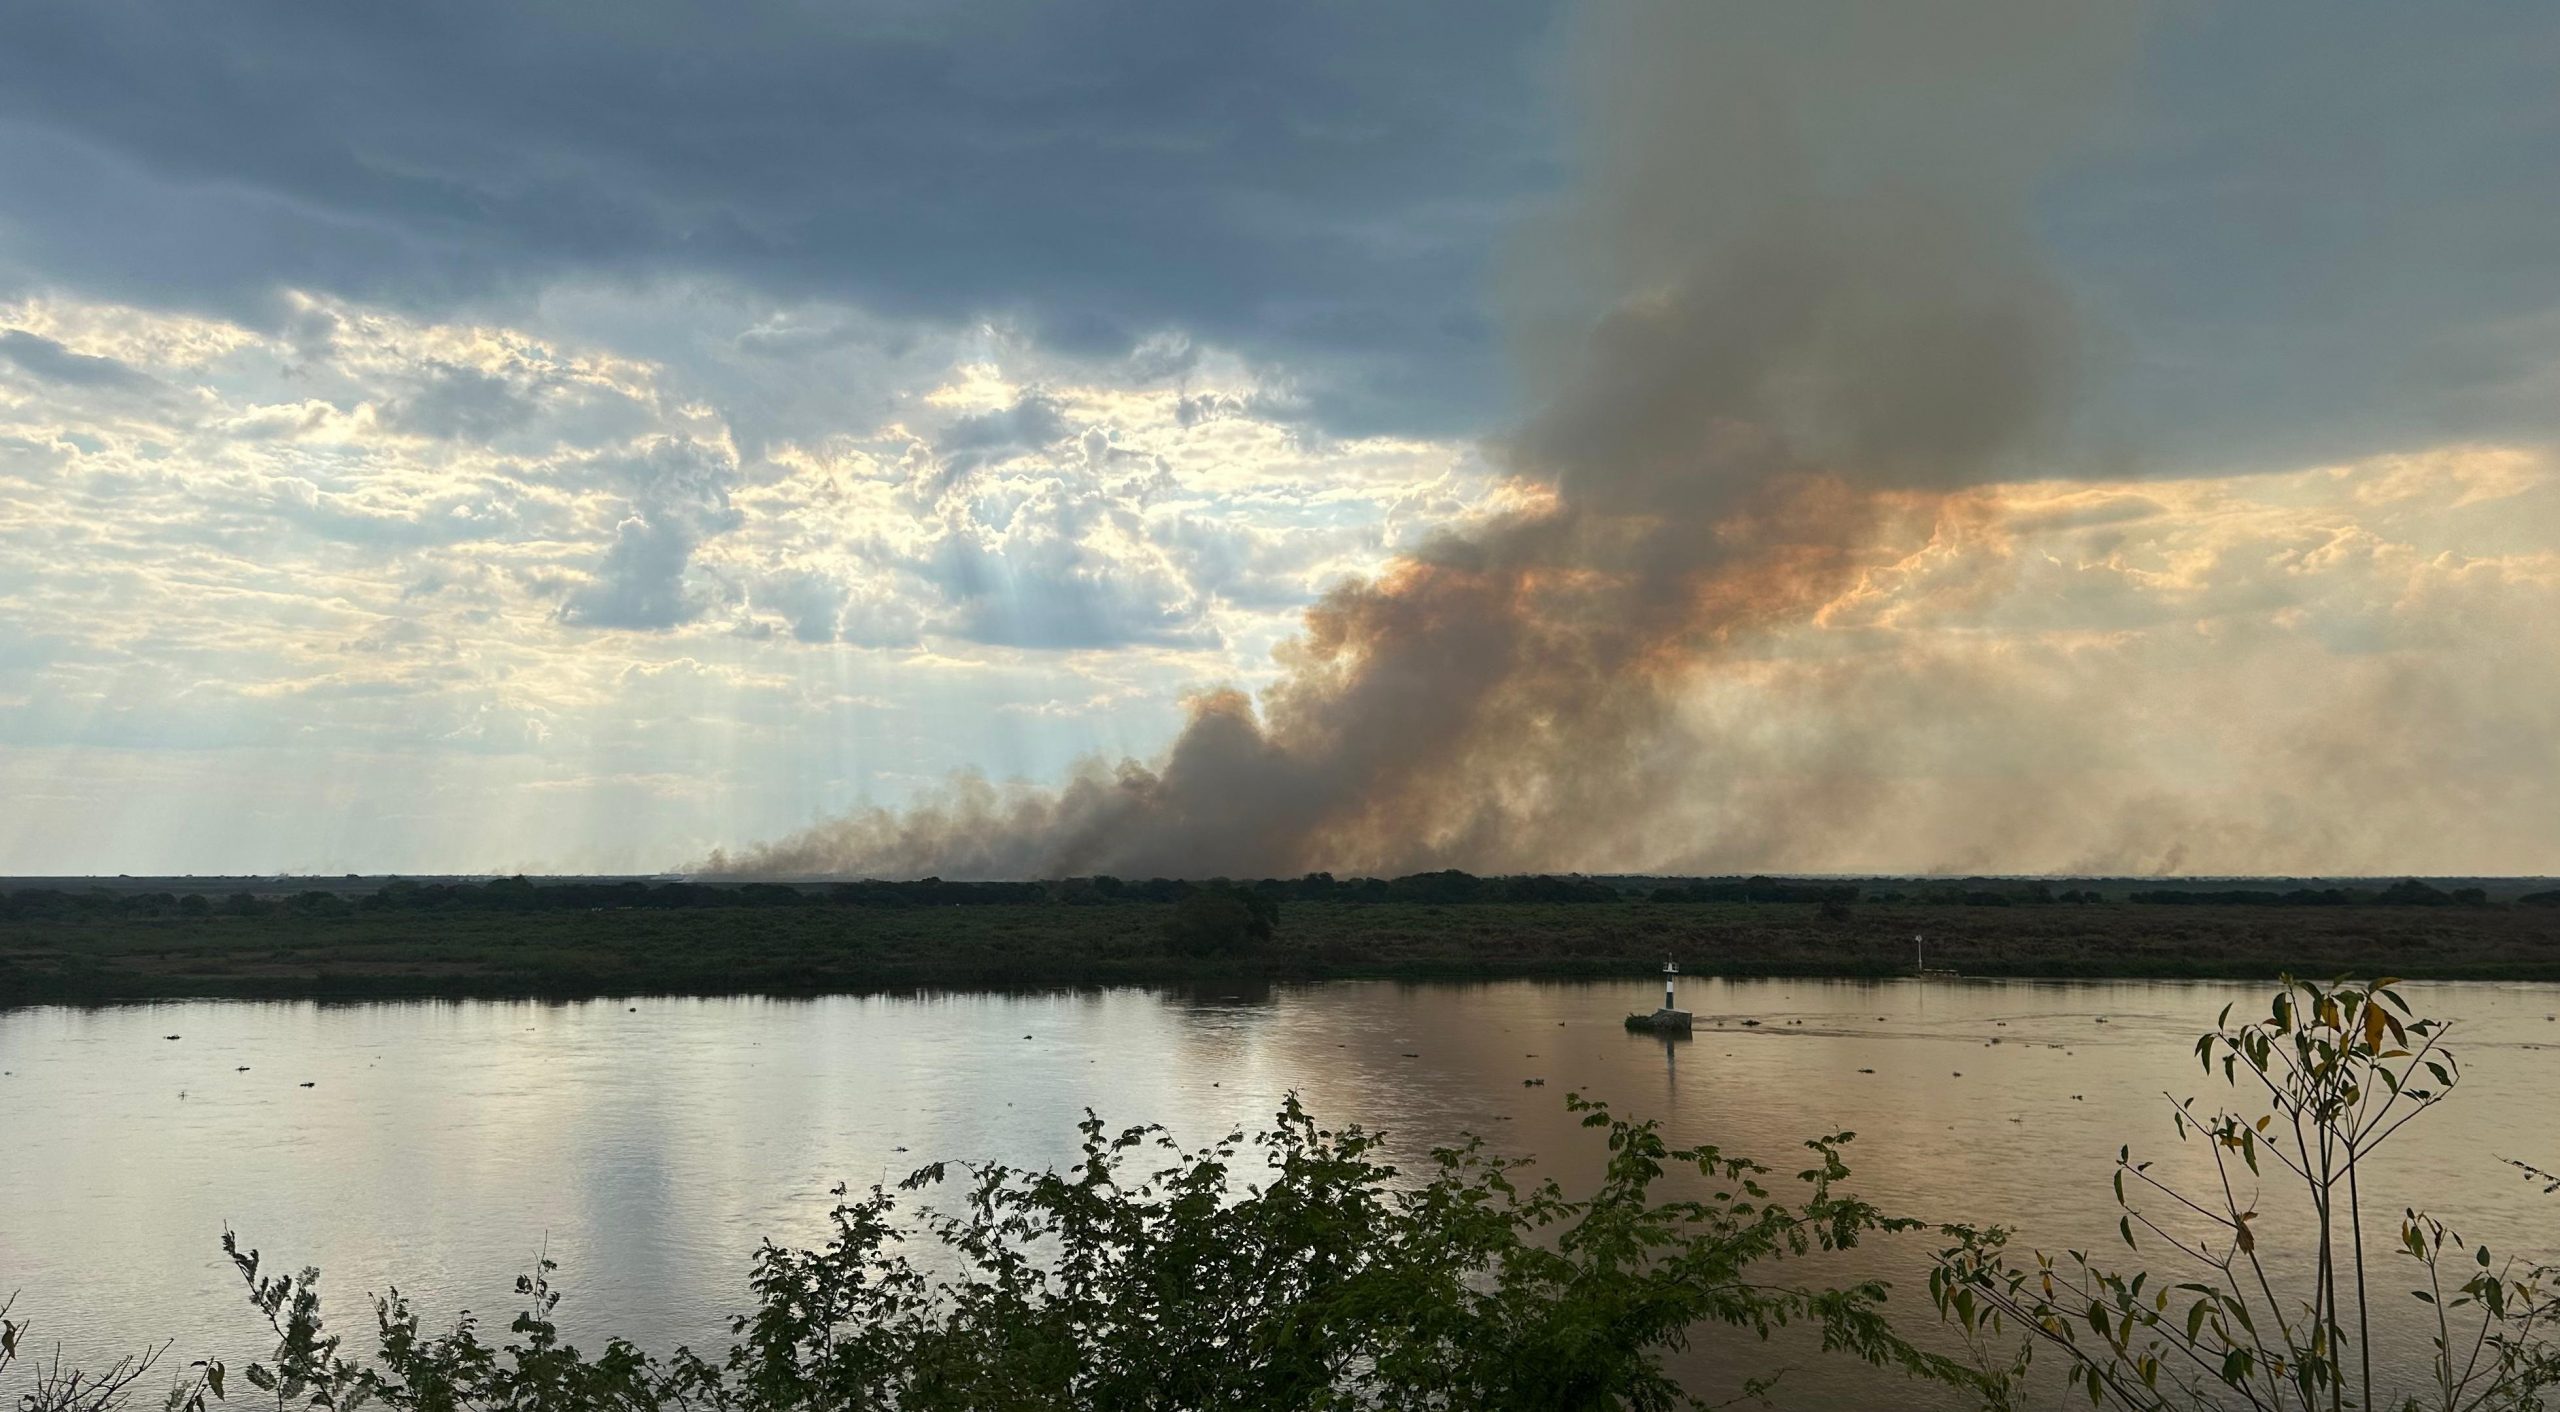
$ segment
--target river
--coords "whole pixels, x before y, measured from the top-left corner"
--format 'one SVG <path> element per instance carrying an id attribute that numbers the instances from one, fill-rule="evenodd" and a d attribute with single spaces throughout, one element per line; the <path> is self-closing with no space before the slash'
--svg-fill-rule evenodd
<path id="1" fill-rule="evenodd" d="M 2199 1155 L 2172 1135 L 2162 1093 L 2214 1093 L 2190 1047 L 2226 1001 L 2262 1009 L 2269 987 L 2227 983 L 1695 981 L 1681 992 L 1701 1027 L 1688 1042 L 1626 1034 L 1619 1020 L 1656 999 L 1645 983 L 1330 984 L 1210 998 L 1127 990 L 1038 995 L 358 1004 L 210 1002 L 0 1011 L 0 1295 L 16 1288 L 31 1352 L 62 1345 L 80 1358 L 172 1337 L 177 1358 L 261 1354 L 254 1317 L 216 1241 L 227 1224 L 278 1265 L 320 1265 L 339 1327 L 361 1337 L 371 1324 L 363 1296 L 395 1282 L 436 1321 L 465 1305 L 504 1322 L 512 1279 L 544 1251 L 561 1266 L 563 1326 L 588 1348 L 619 1332 L 649 1347 L 722 1347 L 757 1242 L 822 1239 L 832 1185 L 864 1186 L 940 1157 L 1046 1164 L 1069 1160 L 1081 1110 L 1202 1140 L 1261 1122 L 1292 1089 L 1323 1119 L 1384 1128 L 1411 1158 L 1467 1129 L 1541 1161 L 1571 1186 L 1597 1170 L 1592 1138 L 1563 1109 L 1568 1090 L 1663 1120 L 1673 1141 L 1712 1141 L 1793 1172 L 1802 1137 L 1852 1128 L 1853 1188 L 1897 1213 L 2016 1226 L 2028 1240 L 2106 1248 L 2116 1240 L 2108 1162 L 2126 1142 L 2190 1173 Z M 2403 988 L 2420 1011 L 2452 1019 L 2467 1078 L 2454 1097 L 2399 1138 L 2366 1195 L 2389 1216 L 2417 1198 L 2475 1237 L 2550 1249 L 2560 1209 L 2498 1160 L 2560 1161 L 2560 988 L 2436 983 Z M 1780 1386 L 1779 1405 L 1838 1409 L 1887 1399 L 1874 1374 L 1812 1360 Z M 1903 1319 L 1929 1323 L 1920 1244 L 1908 1240 L 1859 1254 L 1856 1265 L 1893 1278 Z M 1719 1338 L 1681 1364 L 1702 1388 L 1803 1349 L 1738 1350 Z"/>

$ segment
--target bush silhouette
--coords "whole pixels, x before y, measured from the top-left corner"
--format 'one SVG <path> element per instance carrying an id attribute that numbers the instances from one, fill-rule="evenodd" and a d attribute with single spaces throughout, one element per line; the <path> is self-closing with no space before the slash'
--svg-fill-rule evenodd
<path id="1" fill-rule="evenodd" d="M 1235 956 L 1258 949 L 1272 938 L 1279 908 L 1276 899 L 1264 893 L 1243 891 L 1220 884 L 1197 889 L 1178 903 L 1165 928 L 1169 948 L 1179 954 L 1201 957 Z"/>

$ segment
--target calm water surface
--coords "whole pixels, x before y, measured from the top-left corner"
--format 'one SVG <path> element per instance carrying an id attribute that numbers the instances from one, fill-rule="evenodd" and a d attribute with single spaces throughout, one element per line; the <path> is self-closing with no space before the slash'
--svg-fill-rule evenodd
<path id="1" fill-rule="evenodd" d="M 756 1242 L 821 1240 L 833 1184 L 864 1185 L 940 1157 L 1066 1162 L 1083 1108 L 1116 1122 L 1159 1121 L 1191 1141 L 1259 1123 L 1294 1088 L 1322 1118 L 1385 1128 L 1412 1157 L 1468 1129 L 1540 1160 L 1571 1186 L 1597 1170 L 1591 1139 L 1562 1109 L 1570 1089 L 1664 1120 L 1674 1141 L 1714 1141 L 1793 1172 L 1802 1137 L 1852 1128 L 1856 1189 L 1891 1209 L 1933 1219 L 2007 1223 L 2041 1244 L 2112 1244 L 2108 1159 L 2125 1142 L 2192 1171 L 2164 1116 L 2163 1093 L 2210 1093 L 2188 1047 L 2226 1001 L 2263 1004 L 2267 987 L 2139 983 L 1699 981 L 1683 990 L 1702 1027 L 1683 1044 L 1625 1034 L 1620 1017 L 1653 999 L 1643 984 L 1324 985 L 1214 1001 L 1127 990 L 1049 996 L 320 1004 L 215 1002 L 0 1013 L 0 1293 L 17 1288 L 34 1344 L 87 1355 L 175 1336 L 181 1356 L 263 1354 L 238 1282 L 216 1247 L 226 1224 L 278 1264 L 319 1264 L 343 1328 L 369 1328 L 363 1296 L 397 1282 L 436 1322 L 461 1306 L 504 1317 L 512 1278 L 545 1249 L 562 1267 L 564 1325 L 590 1347 L 610 1331 L 654 1347 L 722 1347 Z M 2418 1200 L 2475 1235 L 2549 1249 L 2560 1211 L 2496 1159 L 2560 1160 L 2560 992 L 2547 986 L 2409 986 L 2420 1010 L 2455 1019 L 2468 1079 L 2453 1101 L 2403 1139 L 2372 1202 L 2386 1212 Z M 1783 1384 L 1782 1406 L 1930 1405 L 1904 1386 L 1813 1361 Z M 1860 1251 L 1854 1266 L 1895 1279 L 1908 1321 L 1928 1322 L 1918 1242 Z M 1684 1364 L 1702 1388 L 1730 1382 L 1720 1343 Z"/>

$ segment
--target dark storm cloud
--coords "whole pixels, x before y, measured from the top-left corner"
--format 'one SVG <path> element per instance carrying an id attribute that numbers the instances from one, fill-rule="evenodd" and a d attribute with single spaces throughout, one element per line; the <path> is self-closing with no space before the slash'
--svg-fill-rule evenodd
<path id="1" fill-rule="evenodd" d="M 923 569 L 954 605 L 948 630 L 966 640 L 987 645 L 1050 649 L 1111 648 L 1145 644 L 1203 646 L 1217 639 L 1200 624 L 1201 605 L 1185 582 L 1154 564 L 1135 565 L 1107 558 L 1072 540 L 1048 539 L 1006 545 L 997 553 L 975 540 L 956 536 L 940 543 Z"/>
<path id="2" fill-rule="evenodd" d="M 76 353 L 57 341 L 14 328 L 0 332 L 0 362 L 6 362 L 26 374 L 46 382 L 77 387 L 127 391 L 150 391 L 162 386 L 151 376 L 113 358 Z"/>
<path id="3" fill-rule="evenodd" d="M 1065 438 L 1071 431 L 1055 398 L 1032 390 L 1005 408 L 964 415 L 933 440 L 940 464 L 938 482 L 946 485 L 989 463 L 1009 455 L 1037 449 Z"/>
<path id="4" fill-rule="evenodd" d="M 384 409 L 385 420 L 396 429 L 433 437 L 483 440 L 520 426 L 535 416 L 535 397 L 518 382 L 473 368 L 442 365 L 427 369 L 412 392 L 389 403 Z"/>
<path id="5" fill-rule="evenodd" d="M 2042 229 L 2103 341 L 2092 354 L 2110 401 L 2095 436 L 2163 461 L 2227 470 L 2281 466 L 2458 438 L 2560 438 L 2560 239 L 2560 111 L 2551 76 L 2560 70 L 2560 6 L 2466 0 L 2433 6 L 2264 4 L 2181 7 L 2154 31 L 2137 89 L 2103 146 L 2042 193 Z"/>
<path id="6" fill-rule="evenodd" d="M 738 467 L 726 452 L 671 438 L 659 438 L 639 453 L 622 459 L 612 468 L 628 496 L 628 511 L 615 527 L 612 539 L 592 579 L 569 592 L 560 611 L 562 620 L 582 627 L 664 630 L 697 619 L 722 596 L 721 586 L 695 581 L 689 574 L 695 552 L 705 540 L 736 527 L 740 519 L 729 498 Z"/>
<path id="7" fill-rule="evenodd" d="M 417 309 L 519 293 L 553 279 L 704 273 L 778 294 L 839 297 L 895 319 L 1009 318 L 1068 352 L 1125 354 L 1168 328 L 1283 365 L 1329 430 L 1482 431 L 1502 421 L 1506 392 L 1483 299 L 1486 265 L 1525 204 L 1558 186 L 1555 0 L 1379 6 L 955 3 L 340 6 L 166 6 L 90 0 L 13 6 L 0 45 L 0 284 L 63 285 L 280 321 L 271 292 L 288 284 Z M 2093 329 L 2089 463 L 2269 464 L 2462 435 L 2560 435 L 2551 344 L 2559 286 L 2560 115 L 2547 78 L 2560 64 L 2560 9 L 2461 0 L 2427 7 L 2272 5 L 2182 8 L 2160 24 L 2105 137 L 2038 192 L 2039 237 Z"/>
<path id="8" fill-rule="evenodd" d="M 0 47 L 0 152 L 21 275 L 251 311 L 277 286 L 314 287 L 413 307 L 567 274 L 706 273 L 928 319 L 1015 317 L 1066 351 L 1123 353 L 1165 328 L 1293 361 L 1338 424 L 1447 425 L 1484 404 L 1494 356 L 1479 307 L 1484 255 L 1515 200 L 1546 183 L 1546 117 L 1534 83 L 1546 6 L 1517 0 L 1447 14 L 1400 6 L 948 5 L 292 6 L 164 7 L 107 0 L 16 9 Z"/>

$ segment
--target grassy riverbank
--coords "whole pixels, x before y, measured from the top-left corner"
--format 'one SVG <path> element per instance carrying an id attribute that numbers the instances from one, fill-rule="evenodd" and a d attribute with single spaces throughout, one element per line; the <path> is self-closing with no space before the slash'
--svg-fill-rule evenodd
<path id="1" fill-rule="evenodd" d="M 1672 953 L 1690 974 L 1866 976 L 1906 972 L 1915 931 L 1929 935 L 1931 964 L 1982 976 L 2251 978 L 2388 973 L 2412 978 L 2560 980 L 2560 909 L 2506 906 L 2456 907 L 1982 906 L 1623 903 L 1288 903 L 1272 940 L 1241 956 L 1184 956 L 1165 939 L 1173 903 L 1074 905 L 448 912 L 0 921 L 0 1004 L 206 996 L 255 998 L 875 991 L 1346 978 L 1598 977 L 1647 975 Z"/>

